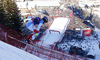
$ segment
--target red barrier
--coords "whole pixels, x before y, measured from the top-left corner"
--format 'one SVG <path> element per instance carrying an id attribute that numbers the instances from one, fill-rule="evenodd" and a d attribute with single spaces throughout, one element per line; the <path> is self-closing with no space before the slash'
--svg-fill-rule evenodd
<path id="1" fill-rule="evenodd" d="M 100 41 L 99 43 L 99 50 L 100 48 Z"/>
<path id="2" fill-rule="evenodd" d="M 56 32 L 58 32 L 60 35 L 60 32 L 56 30 L 49 30 L 49 31 L 51 35 L 51 31 Z"/>

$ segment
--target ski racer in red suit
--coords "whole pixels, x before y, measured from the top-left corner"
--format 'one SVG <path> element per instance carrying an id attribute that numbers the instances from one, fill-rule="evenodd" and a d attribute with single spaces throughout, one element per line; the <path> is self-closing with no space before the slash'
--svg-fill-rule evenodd
<path id="1" fill-rule="evenodd" d="M 36 39 L 32 37 L 34 36 L 32 35 L 37 36 L 41 27 L 43 24 L 48 22 L 49 20 L 45 15 L 41 20 L 39 17 L 35 17 L 33 20 L 34 28 L 34 32 L 30 34 L 27 38 L 28 43 L 30 41 L 28 40 L 32 40 Z M 36 28 L 35 25 L 38 25 Z M 34 35 L 34 34 L 35 34 L 36 35 Z"/>

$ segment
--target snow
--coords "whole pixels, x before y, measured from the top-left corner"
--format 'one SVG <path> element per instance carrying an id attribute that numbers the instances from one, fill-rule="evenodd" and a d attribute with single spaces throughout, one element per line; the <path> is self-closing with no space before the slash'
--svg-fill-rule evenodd
<path id="1" fill-rule="evenodd" d="M 50 44 L 54 44 L 53 43 L 58 41 L 58 39 L 60 36 L 57 32 L 53 32 L 53 33 L 50 34 L 50 33 L 47 34 L 44 39 L 44 43 Z"/>
<path id="2" fill-rule="evenodd" d="M 29 9 L 34 8 L 37 6 L 60 6 L 59 1 L 28 1 L 28 7 Z M 27 2 L 16 2 L 17 6 L 20 8 L 26 8 L 26 6 Z"/>
<path id="3" fill-rule="evenodd" d="M 82 50 L 86 51 L 87 49 L 89 51 L 87 55 L 91 55 L 95 56 L 95 60 L 100 60 L 100 51 L 99 47 L 100 35 L 100 29 L 97 28 L 94 30 L 96 35 L 97 34 L 98 34 L 98 38 L 96 38 L 92 35 L 89 37 L 85 37 L 85 39 L 80 41 L 79 41 L 76 39 L 74 39 L 70 40 L 70 41 L 65 39 L 64 43 L 62 43 L 58 44 L 58 48 L 61 48 L 62 50 L 69 51 L 70 47 L 73 46 L 79 47 L 83 49 Z"/>
<path id="4" fill-rule="evenodd" d="M 98 39 L 100 42 L 100 29 L 97 28 L 94 30 L 98 36 L 99 39 Z"/>
<path id="5" fill-rule="evenodd" d="M 36 5 L 39 6 L 60 6 L 59 1 L 35 1 Z"/>
<path id="6" fill-rule="evenodd" d="M 0 60 L 44 60 L 36 56 L 22 50 L 10 45 L 5 43 L 1 41 L 0 42 Z"/>
<path id="7" fill-rule="evenodd" d="M 60 32 L 61 33 L 63 33 L 66 29 L 66 27 L 70 21 L 68 18 L 60 17 L 59 17 L 55 19 L 54 20 L 52 24 L 49 29 L 50 30 L 56 30 Z M 59 27 L 58 28 L 58 26 L 59 26 Z"/>
<path id="8" fill-rule="evenodd" d="M 64 37 L 61 35 L 63 35 L 70 20 L 67 18 L 61 17 L 59 17 L 55 19 L 54 20 L 51 26 L 49 26 L 51 27 L 46 30 L 46 34 L 43 38 L 39 39 L 41 40 L 45 43 L 50 44 L 55 44 L 53 43 L 58 42 L 61 37 Z M 59 26 L 59 27 L 58 28 L 58 26 Z"/>

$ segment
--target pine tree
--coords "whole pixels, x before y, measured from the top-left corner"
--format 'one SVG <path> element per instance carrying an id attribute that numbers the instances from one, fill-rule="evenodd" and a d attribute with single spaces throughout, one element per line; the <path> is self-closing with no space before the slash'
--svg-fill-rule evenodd
<path id="1" fill-rule="evenodd" d="M 4 14 L 3 16 L 4 11 L 3 4 L 3 0 L 0 0 L 0 23 L 4 22 L 3 21 L 3 18 Z"/>
<path id="2" fill-rule="evenodd" d="M 0 14 L 4 14 L 0 17 L 2 17 L 2 21 L 1 19 L 2 24 L 7 26 L 13 29 L 20 31 L 20 29 L 21 25 L 22 25 L 20 12 L 17 7 L 16 3 L 12 0 L 1 0 L 2 7 L 0 8 L 0 12 L 4 12 Z"/>

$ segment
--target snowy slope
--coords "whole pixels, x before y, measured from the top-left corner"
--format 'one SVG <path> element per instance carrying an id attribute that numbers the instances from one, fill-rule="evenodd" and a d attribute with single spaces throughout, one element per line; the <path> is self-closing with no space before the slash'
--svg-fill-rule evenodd
<path id="1" fill-rule="evenodd" d="M 65 33 L 66 28 L 70 21 L 68 18 L 62 17 L 58 17 L 55 19 L 54 20 L 52 24 L 46 31 L 46 35 L 44 35 L 44 37 L 40 39 L 41 41 L 42 39 L 43 43 L 51 44 L 55 44 L 54 43 L 59 41 L 62 36 L 63 38 L 64 31 Z M 58 26 L 59 26 L 59 27 L 58 28 Z"/>
<path id="2" fill-rule="evenodd" d="M 44 60 L 40 58 L 35 56 L 36 55 L 33 55 L 24 51 L 12 46 L 1 41 L 0 42 L 0 60 Z"/>

